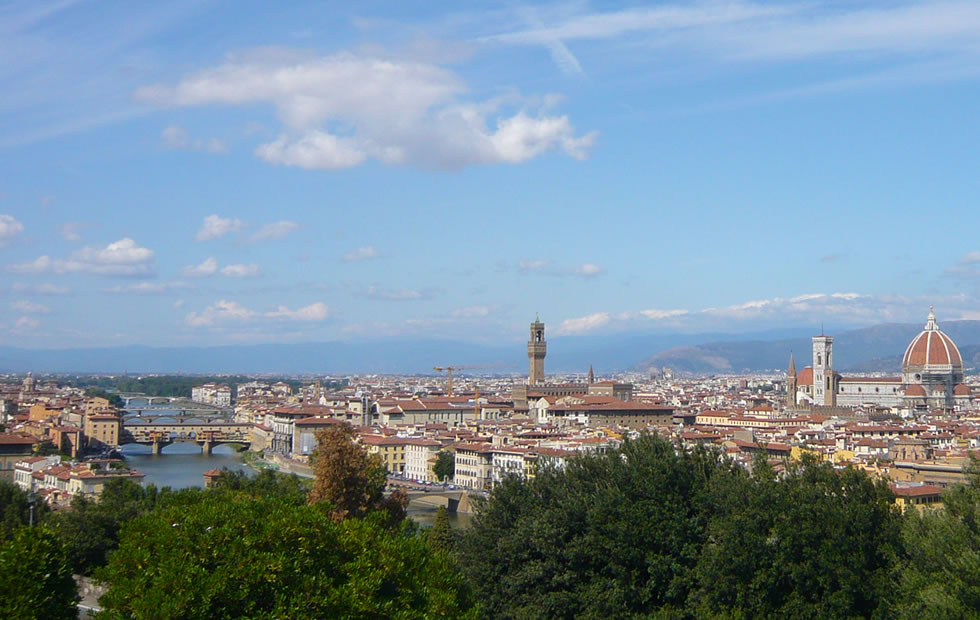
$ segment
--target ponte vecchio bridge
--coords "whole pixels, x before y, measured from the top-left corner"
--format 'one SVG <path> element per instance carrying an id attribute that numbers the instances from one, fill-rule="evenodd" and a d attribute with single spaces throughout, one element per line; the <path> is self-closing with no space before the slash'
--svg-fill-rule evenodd
<path id="1" fill-rule="evenodd" d="M 252 424 L 226 421 L 202 421 L 171 422 L 155 422 L 127 421 L 123 424 L 119 440 L 120 444 L 134 443 L 152 446 L 152 454 L 160 454 L 162 448 L 175 442 L 196 443 L 201 446 L 204 454 L 209 454 L 214 446 L 227 443 L 251 445 L 251 432 Z M 171 418 L 175 416 L 160 416 Z"/>

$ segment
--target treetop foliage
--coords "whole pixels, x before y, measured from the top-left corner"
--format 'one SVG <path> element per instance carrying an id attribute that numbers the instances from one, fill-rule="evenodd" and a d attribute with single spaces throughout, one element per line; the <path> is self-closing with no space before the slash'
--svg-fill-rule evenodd
<path id="1" fill-rule="evenodd" d="M 0 598 L 0 618 L 42 618 L 56 620 L 77 618 L 77 588 L 62 545 L 58 536 L 46 527 L 21 527 L 0 546 L 0 582 L 5 590 Z"/>
<path id="2" fill-rule="evenodd" d="M 407 497 L 403 491 L 397 489 L 388 496 L 384 494 L 388 473 L 378 454 L 370 454 L 360 445 L 355 442 L 356 434 L 352 426 L 345 424 L 337 424 L 316 432 L 318 447 L 313 456 L 314 482 L 309 495 L 309 503 L 327 502 L 330 506 L 333 519 L 340 520 L 350 517 L 362 517 L 373 511 L 381 511 L 387 514 L 390 525 L 394 525 L 404 520 Z"/>
<path id="3" fill-rule="evenodd" d="M 887 610 L 890 572 L 897 554 L 901 517 L 886 486 L 854 470 L 837 471 L 829 465 L 806 461 L 778 476 L 762 462 L 751 475 L 717 451 L 701 448 L 681 451 L 665 440 L 647 435 L 607 454 L 585 456 L 571 460 L 563 471 L 545 467 L 530 482 L 511 478 L 496 488 L 462 539 L 459 559 L 492 618 L 646 617 L 658 614 L 673 617 L 827 617 L 870 616 Z"/>
<path id="4" fill-rule="evenodd" d="M 327 513 L 328 506 L 298 504 L 279 497 L 257 497 L 237 492 L 210 493 L 189 507 L 159 510 L 134 520 L 126 529 L 118 551 L 112 554 L 109 565 L 99 576 L 111 585 L 101 602 L 114 618 L 363 618 L 474 617 L 474 604 L 463 577 L 454 571 L 446 556 L 429 550 L 420 538 L 395 532 L 386 527 L 387 515 L 380 513 L 338 521 Z"/>

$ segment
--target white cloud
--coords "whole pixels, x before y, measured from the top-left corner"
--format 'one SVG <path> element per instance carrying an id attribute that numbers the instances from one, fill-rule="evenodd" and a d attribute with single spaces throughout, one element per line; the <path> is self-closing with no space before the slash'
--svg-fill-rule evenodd
<path id="1" fill-rule="evenodd" d="M 241 230 L 244 224 L 240 219 L 230 218 L 223 218 L 215 214 L 204 217 L 202 225 L 196 234 L 196 241 L 207 241 L 217 239 L 226 235 Z"/>
<path id="2" fill-rule="evenodd" d="M 104 248 L 87 246 L 72 253 L 67 259 L 54 259 L 46 255 L 40 257 L 29 263 L 8 266 L 9 270 L 16 273 L 28 273 L 35 274 L 51 272 L 56 273 L 84 273 L 117 276 L 143 276 L 152 274 L 153 251 L 139 246 L 129 237 L 109 244 Z"/>
<path id="3" fill-rule="evenodd" d="M 60 286 L 48 283 L 32 283 L 14 282 L 11 288 L 14 292 L 38 295 L 67 295 L 71 293 L 71 289 L 64 286 Z"/>
<path id="4" fill-rule="evenodd" d="M 299 227 L 297 223 L 286 220 L 282 220 L 277 222 L 271 223 L 264 226 L 256 233 L 251 236 L 250 240 L 254 242 L 268 240 L 278 240 L 283 239 Z"/>
<path id="5" fill-rule="evenodd" d="M 585 278 L 594 278 L 602 275 L 606 272 L 601 266 L 594 263 L 587 262 L 575 267 L 554 265 L 554 261 L 541 259 L 521 259 L 517 265 L 517 272 L 524 274 L 537 274 L 560 277 L 575 276 Z"/>
<path id="6" fill-rule="evenodd" d="M 557 335 L 570 335 L 591 331 L 608 324 L 610 320 L 610 315 L 605 312 L 600 312 L 581 317 L 563 320 L 556 330 Z"/>
<path id="7" fill-rule="evenodd" d="M 4 215 L 0 215 L 0 247 L 23 232 L 24 228 L 23 224 L 11 215 Z"/>
<path id="8" fill-rule="evenodd" d="M 200 313 L 192 312 L 185 316 L 185 323 L 192 327 L 210 326 L 221 323 L 232 322 L 245 322 L 255 317 L 255 312 L 244 307 L 236 302 L 224 300 L 219 300 Z"/>
<path id="9" fill-rule="evenodd" d="M 476 103 L 459 101 L 467 89 L 460 76 L 437 64 L 365 54 L 341 53 L 318 57 L 280 50 L 261 50 L 230 57 L 224 64 L 184 78 L 173 86 L 156 85 L 139 89 L 134 95 L 140 100 L 161 105 L 191 106 L 208 105 L 246 105 L 263 101 L 275 105 L 283 127 L 277 139 L 256 148 L 256 155 L 269 163 L 313 169 L 345 169 L 375 158 L 384 164 L 456 169 L 471 165 L 524 162 L 551 150 L 559 150 L 575 158 L 584 159 L 595 140 L 596 132 L 577 136 L 567 116 L 554 115 L 538 102 L 513 95 Z M 328 129 L 337 126 L 346 128 L 341 135 Z"/>
<path id="10" fill-rule="evenodd" d="M 191 139 L 186 130 L 178 126 L 172 126 L 165 128 L 161 133 L 161 137 L 165 148 L 176 149 L 203 151 L 211 153 L 222 153 L 227 152 L 227 147 L 222 141 L 216 138 L 211 138 L 207 140 L 195 139 Z"/>
<path id="11" fill-rule="evenodd" d="M 196 277 L 209 276 L 216 273 L 218 269 L 218 264 L 216 259 L 211 256 L 198 265 L 191 265 L 185 266 L 182 270 L 183 275 L 190 277 Z"/>
<path id="12" fill-rule="evenodd" d="M 958 262 L 960 264 L 971 264 L 980 263 L 980 251 L 971 251 L 964 255 Z"/>
<path id="13" fill-rule="evenodd" d="M 266 317 L 296 321 L 310 322 L 317 321 L 322 321 L 328 318 L 329 314 L 329 309 L 325 303 L 317 302 L 308 306 L 300 308 L 294 311 L 283 305 L 278 306 L 276 310 L 266 313 Z"/>
<path id="14" fill-rule="evenodd" d="M 576 270 L 577 275 L 584 277 L 595 277 L 604 273 L 604 269 L 598 265 L 591 263 L 585 263 Z"/>
<path id="15" fill-rule="evenodd" d="M 179 281 L 155 282 L 144 281 L 136 283 L 111 287 L 104 289 L 106 293 L 119 294 L 149 295 L 158 294 L 164 294 L 176 290 L 185 289 L 189 286 L 187 283 Z"/>
<path id="16" fill-rule="evenodd" d="M 81 240 L 81 236 L 80 232 L 83 227 L 83 224 L 76 222 L 67 222 L 59 228 L 60 235 L 67 241 L 77 241 Z"/>
<path id="17" fill-rule="evenodd" d="M 379 254 L 372 245 L 355 249 L 345 254 L 342 258 L 345 262 L 351 262 L 368 260 L 378 258 Z"/>
<path id="18" fill-rule="evenodd" d="M 395 301 L 406 301 L 430 299 L 435 296 L 435 291 L 430 290 L 408 289 L 387 289 L 375 286 L 371 286 L 361 294 L 365 298 Z"/>
<path id="19" fill-rule="evenodd" d="M 450 312 L 450 316 L 454 318 L 479 318 L 488 316 L 491 312 L 491 308 L 489 306 L 477 305 L 456 309 Z"/>
<path id="20" fill-rule="evenodd" d="M 41 314 L 50 312 L 50 308 L 47 306 L 26 300 L 19 300 L 11 303 L 11 308 L 18 312 L 26 314 Z"/>
<path id="21" fill-rule="evenodd" d="M 551 261 L 547 260 L 539 260 L 521 259 L 518 264 L 518 270 L 523 273 L 543 272 L 551 266 Z"/>
<path id="22" fill-rule="evenodd" d="M 800 3 L 785 5 L 733 2 L 681 4 L 593 13 L 559 14 L 547 24 L 487 37 L 485 41 L 507 44 L 544 46 L 565 72 L 567 60 L 557 46 L 580 40 L 618 39 L 633 37 L 657 49 L 678 48 L 715 56 L 721 60 L 782 60 L 847 53 L 901 59 L 910 55 L 965 54 L 961 62 L 976 56 L 980 37 L 980 7 L 975 2 L 962 0 L 930 1 L 918 0 L 871 7 L 864 3 L 841 3 L 829 6 L 824 3 Z"/>
<path id="23" fill-rule="evenodd" d="M 258 275 L 260 271 L 258 264 L 231 264 L 222 268 L 220 272 L 223 276 L 230 277 L 254 277 Z"/>
<path id="24" fill-rule="evenodd" d="M 738 23 L 757 18 L 783 14 L 793 9 L 776 7 L 764 7 L 736 2 L 701 4 L 691 6 L 664 5 L 653 8 L 633 8 L 602 13 L 588 13 L 563 17 L 552 24 L 486 37 L 486 41 L 514 44 L 549 45 L 557 41 L 587 40 L 617 38 L 630 33 L 683 30 L 720 24 Z"/>
<path id="25" fill-rule="evenodd" d="M 980 277 L 980 251 L 970 251 L 958 260 L 956 264 L 950 266 L 945 269 L 946 274 L 960 278 L 971 279 Z"/>
<path id="26" fill-rule="evenodd" d="M 28 316 L 20 316 L 15 323 L 15 328 L 19 330 L 32 330 L 40 327 L 40 321 L 36 318 Z"/>
<path id="27" fill-rule="evenodd" d="M 659 320 L 680 317 L 688 314 L 688 310 L 678 309 L 667 310 L 657 309 L 647 309 L 639 312 L 639 314 L 648 319 L 655 320 Z"/>

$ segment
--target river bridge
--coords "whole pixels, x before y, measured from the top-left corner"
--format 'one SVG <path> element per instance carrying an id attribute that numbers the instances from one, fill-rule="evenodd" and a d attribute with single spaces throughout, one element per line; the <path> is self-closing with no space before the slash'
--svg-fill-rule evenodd
<path id="1" fill-rule="evenodd" d="M 179 424 L 183 424 L 195 420 L 210 424 L 217 422 L 234 422 L 234 412 L 230 411 L 209 408 L 207 409 L 150 409 L 124 410 L 123 419 L 124 423 L 156 423 L 162 420 L 172 420 Z"/>
<path id="2" fill-rule="evenodd" d="M 434 507 L 445 506 L 449 512 L 473 513 L 473 505 L 476 499 L 488 497 L 485 491 L 465 488 L 450 488 L 440 485 L 431 486 L 404 480 L 389 478 L 387 488 L 388 492 L 399 488 L 405 491 L 410 502 L 418 506 Z"/>
<path id="3" fill-rule="evenodd" d="M 135 393 L 119 392 L 117 395 L 126 403 L 124 408 L 128 408 L 132 401 L 146 401 L 148 405 L 152 405 L 155 403 L 164 403 L 168 404 L 176 401 L 187 400 L 177 397 L 153 396 L 148 396 L 145 394 Z"/>
<path id="4" fill-rule="evenodd" d="M 251 445 L 251 434 L 252 424 L 231 422 L 187 422 L 183 423 L 127 422 L 123 424 L 119 440 L 120 444 L 134 443 L 152 446 L 152 454 L 160 454 L 163 447 L 176 442 L 196 443 L 201 446 L 204 454 L 209 454 L 214 446 L 227 443 Z"/>

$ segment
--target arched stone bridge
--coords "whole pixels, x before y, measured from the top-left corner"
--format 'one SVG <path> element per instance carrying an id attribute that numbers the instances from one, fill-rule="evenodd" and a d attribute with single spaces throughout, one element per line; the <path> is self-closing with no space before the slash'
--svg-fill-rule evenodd
<path id="1" fill-rule="evenodd" d="M 223 422 L 233 422 L 234 412 L 226 412 L 214 409 L 204 409 L 200 410 L 188 409 L 179 410 L 179 413 L 174 413 L 170 410 L 161 410 L 147 409 L 145 410 L 131 410 L 124 417 L 124 423 L 129 424 L 147 423 L 151 424 L 164 420 L 172 420 L 181 425 L 191 421 L 201 422 L 208 424 Z M 159 411 L 168 411 L 168 413 L 163 413 Z"/>
<path id="2" fill-rule="evenodd" d="M 251 434 L 252 424 L 231 422 L 195 423 L 127 423 L 123 425 L 120 437 L 120 444 L 134 443 L 152 446 L 153 454 L 159 454 L 164 446 L 177 442 L 197 443 L 202 446 L 204 454 L 209 454 L 214 446 L 225 443 L 251 444 Z"/>

